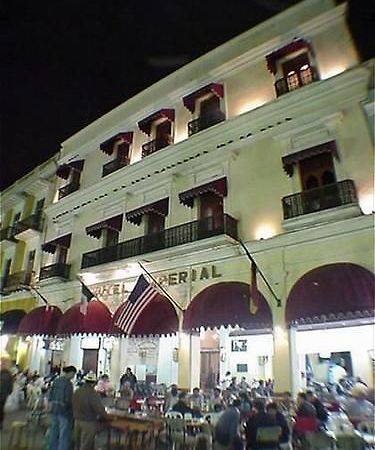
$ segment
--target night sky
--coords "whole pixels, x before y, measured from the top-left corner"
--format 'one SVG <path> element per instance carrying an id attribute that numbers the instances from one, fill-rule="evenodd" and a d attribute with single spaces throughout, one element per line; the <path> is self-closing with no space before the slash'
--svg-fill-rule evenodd
<path id="1" fill-rule="evenodd" d="M 6 187 L 59 150 L 61 142 L 94 120 L 176 69 L 298 1 L 294 0 L 237 0 L 230 2 L 206 0 L 165 0 L 156 2 L 141 0 L 48 0 L 26 1 L 10 0 L 2 4 L 1 32 L 3 44 L 0 110 L 1 190 Z M 352 0 L 350 25 L 357 36 L 363 60 L 374 55 L 374 39 L 369 39 L 368 31 L 374 28 L 373 2 L 365 0 Z"/>

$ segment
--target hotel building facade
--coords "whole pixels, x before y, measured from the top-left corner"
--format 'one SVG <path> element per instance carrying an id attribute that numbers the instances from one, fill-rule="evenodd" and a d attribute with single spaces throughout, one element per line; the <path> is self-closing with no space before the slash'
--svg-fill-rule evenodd
<path id="1" fill-rule="evenodd" d="M 108 372 L 115 383 L 127 365 L 133 367 L 139 379 L 168 384 L 175 382 L 182 388 L 215 386 L 229 370 L 233 376 L 255 379 L 274 379 L 276 391 L 301 389 L 309 377 L 325 382 L 330 364 L 343 359 L 348 375 L 359 376 L 372 385 L 374 352 L 373 149 L 374 61 L 360 61 L 346 22 L 346 4 L 325 0 L 309 0 L 298 4 L 193 61 L 122 104 L 63 142 L 60 154 L 56 155 L 57 169 L 49 184 L 50 200 L 43 205 L 45 220 L 43 237 L 33 238 L 40 255 L 40 270 L 34 285 L 53 307 L 39 307 L 22 320 L 17 332 L 28 345 L 28 365 L 36 370 L 47 370 L 48 365 L 74 364 L 85 369 Z M 115 324 L 139 275 L 146 272 L 161 288 L 161 293 L 142 312 L 128 337 Z M 89 302 L 86 317 L 79 313 L 80 278 L 98 298 Z M 251 312 L 251 256 L 257 266 L 257 310 Z M 2 270 L 11 277 L 27 264 L 9 263 L 9 249 L 4 250 Z M 3 218 L 2 230 L 15 223 L 16 209 L 9 207 Z M 11 199 L 17 183 L 4 192 L 2 197 Z M 19 239 L 28 248 L 29 237 Z M 1 303 L 9 302 L 6 290 Z"/>

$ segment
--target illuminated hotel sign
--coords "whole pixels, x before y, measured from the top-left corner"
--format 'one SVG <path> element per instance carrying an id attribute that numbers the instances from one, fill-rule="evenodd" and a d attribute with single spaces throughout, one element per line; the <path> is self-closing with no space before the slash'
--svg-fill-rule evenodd
<path id="1" fill-rule="evenodd" d="M 199 268 L 192 268 L 189 270 L 185 270 L 176 272 L 172 272 L 159 275 L 154 275 L 156 280 L 160 285 L 165 286 L 183 285 L 190 282 L 193 283 L 199 281 L 220 278 L 222 275 L 214 264 L 210 266 L 203 266 Z M 116 283 L 110 283 L 97 286 L 91 288 L 94 294 L 101 298 L 116 296 L 124 297 L 130 292 L 126 289 L 125 282 L 118 282 Z"/>

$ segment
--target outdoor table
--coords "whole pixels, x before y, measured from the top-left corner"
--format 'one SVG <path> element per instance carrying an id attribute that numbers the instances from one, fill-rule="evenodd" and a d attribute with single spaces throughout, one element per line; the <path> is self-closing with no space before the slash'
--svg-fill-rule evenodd
<path id="1" fill-rule="evenodd" d="M 126 449 L 155 449 L 160 432 L 164 429 L 165 425 L 163 418 L 152 417 L 144 415 L 134 415 L 120 410 L 110 409 L 107 411 L 109 415 L 109 420 L 107 444 L 107 448 L 111 450 L 112 440 L 112 432 L 115 432 L 115 436 L 116 445 L 121 444 L 122 437 L 125 437 L 125 444 L 127 445 Z"/>

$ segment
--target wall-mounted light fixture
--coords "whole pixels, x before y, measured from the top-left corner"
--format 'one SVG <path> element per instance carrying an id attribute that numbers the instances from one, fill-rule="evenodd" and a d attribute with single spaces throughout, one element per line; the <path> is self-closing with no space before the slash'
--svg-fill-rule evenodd
<path id="1" fill-rule="evenodd" d="M 172 358 L 173 362 L 178 362 L 179 358 L 179 350 L 176 346 L 175 348 L 174 346 L 172 354 Z"/>

